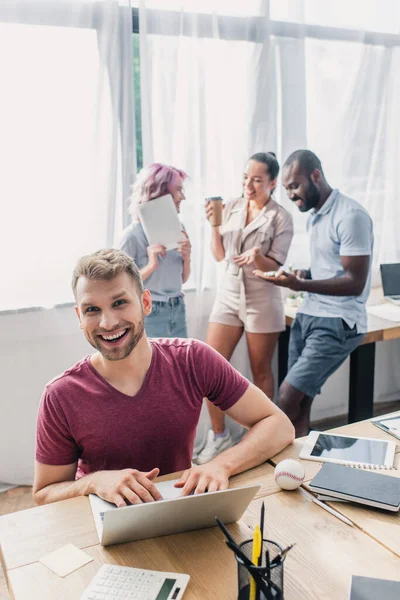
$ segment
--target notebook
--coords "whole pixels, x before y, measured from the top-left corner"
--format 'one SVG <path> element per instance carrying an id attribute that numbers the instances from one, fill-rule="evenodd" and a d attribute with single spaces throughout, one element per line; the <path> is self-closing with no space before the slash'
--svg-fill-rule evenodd
<path id="1" fill-rule="evenodd" d="M 372 420 L 371 422 L 377 427 L 381 429 L 387 433 L 400 440 L 400 415 L 395 416 L 387 418 Z"/>
<path id="2" fill-rule="evenodd" d="M 320 471 L 309 484 L 310 490 L 319 494 L 346 500 L 369 506 L 396 512 L 400 510 L 400 478 L 373 472 L 363 470 L 353 469 L 351 467 L 330 463 L 324 463 Z"/>
<path id="3" fill-rule="evenodd" d="M 352 577 L 349 600 L 399 600 L 400 596 L 400 581 L 396 581 L 388 580 L 357 576 L 353 575 Z"/>
<path id="4" fill-rule="evenodd" d="M 178 248 L 178 242 L 182 241 L 186 238 L 182 232 L 183 226 L 179 220 L 177 211 L 172 196 L 168 194 L 164 196 L 138 205 L 138 211 L 143 229 L 150 245 L 161 244 L 165 246 L 167 251 Z"/>

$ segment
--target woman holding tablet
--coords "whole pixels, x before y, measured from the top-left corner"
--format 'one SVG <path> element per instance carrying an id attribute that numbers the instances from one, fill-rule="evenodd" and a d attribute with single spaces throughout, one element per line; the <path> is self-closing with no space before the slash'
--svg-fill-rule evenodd
<path id="1" fill-rule="evenodd" d="M 224 261 L 226 269 L 210 316 L 206 342 L 229 360 L 243 333 L 245 333 L 254 383 L 271 399 L 274 394 L 274 383 L 271 366 L 271 362 L 279 334 L 285 327 L 283 299 L 279 290 L 271 284 L 266 288 L 253 273 L 255 269 L 274 271 L 284 264 L 293 235 L 292 216 L 272 198 L 280 167 L 274 153 L 256 153 L 246 163 L 243 179 L 243 196 L 226 204 L 223 211 L 222 226 L 212 226 L 211 252 L 217 261 Z M 207 462 L 233 444 L 231 437 L 225 426 L 224 414 L 215 406 L 208 403 L 212 429 L 208 433 L 206 445 L 195 460 L 199 465 Z M 206 204 L 207 219 L 211 219 L 214 210 L 212 201 Z"/>
<path id="2" fill-rule="evenodd" d="M 180 242 L 178 248 L 167 252 L 165 247 L 160 244 L 149 245 L 148 241 L 138 217 L 137 206 L 141 203 L 148 202 L 166 195 L 171 195 L 178 213 L 180 212 L 180 203 L 185 199 L 183 184 L 187 176 L 185 172 L 176 168 L 158 163 L 154 163 L 144 168 L 140 171 L 132 188 L 130 211 L 133 223 L 124 230 L 119 247 L 133 259 L 138 267 L 146 287 L 150 290 L 153 301 L 153 306 L 151 314 L 145 318 L 145 327 L 148 337 L 187 337 L 186 314 L 182 288 L 182 284 L 186 282 L 190 274 L 190 265 L 191 243 L 182 225 L 182 229 L 185 240 Z"/>

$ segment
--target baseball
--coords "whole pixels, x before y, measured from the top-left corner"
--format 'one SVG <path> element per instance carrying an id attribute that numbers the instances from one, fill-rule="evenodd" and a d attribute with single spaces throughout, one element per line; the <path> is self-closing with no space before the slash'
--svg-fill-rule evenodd
<path id="1" fill-rule="evenodd" d="M 305 474 L 303 466 L 297 461 L 292 459 L 285 459 L 277 464 L 274 474 L 276 483 L 284 490 L 293 490 L 299 487 L 304 480 Z"/>

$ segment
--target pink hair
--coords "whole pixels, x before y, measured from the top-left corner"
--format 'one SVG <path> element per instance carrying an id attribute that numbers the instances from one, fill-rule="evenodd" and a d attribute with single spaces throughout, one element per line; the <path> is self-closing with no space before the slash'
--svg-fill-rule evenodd
<path id="1" fill-rule="evenodd" d="M 172 187 L 178 183 L 178 178 L 185 180 L 188 176 L 184 171 L 177 168 L 159 163 L 154 163 L 142 169 L 138 174 L 136 181 L 132 187 L 130 210 L 130 214 L 135 218 L 137 217 L 137 205 L 163 196 L 171 192 Z"/>

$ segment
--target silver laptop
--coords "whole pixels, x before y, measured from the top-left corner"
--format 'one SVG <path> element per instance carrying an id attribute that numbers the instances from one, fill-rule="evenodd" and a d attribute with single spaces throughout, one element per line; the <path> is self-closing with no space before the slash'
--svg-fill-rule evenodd
<path id="1" fill-rule="evenodd" d="M 385 299 L 395 304 L 400 306 L 400 263 L 389 263 L 385 264 L 381 264 L 380 267 L 383 291 Z"/>
<path id="2" fill-rule="evenodd" d="M 107 502 L 95 495 L 90 494 L 89 498 L 97 531 L 101 545 L 105 546 L 112 544 L 128 542 L 215 526 L 215 515 L 224 523 L 230 523 L 238 521 L 252 499 L 262 486 L 254 485 L 241 487 L 195 495 L 180 497 L 181 490 L 173 487 L 177 479 L 156 484 L 164 500 L 119 508 L 112 504 Z"/>

